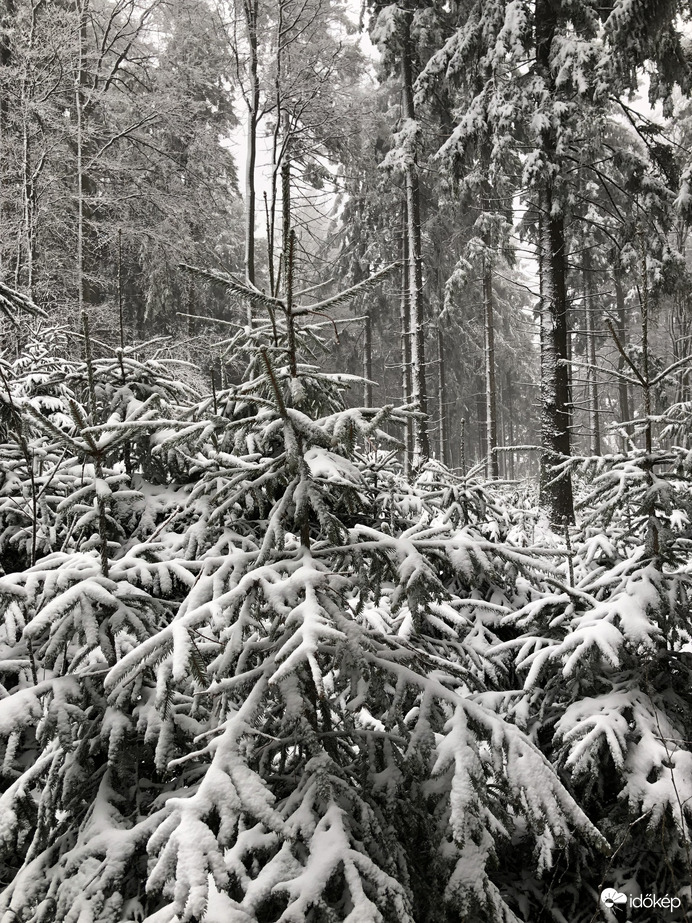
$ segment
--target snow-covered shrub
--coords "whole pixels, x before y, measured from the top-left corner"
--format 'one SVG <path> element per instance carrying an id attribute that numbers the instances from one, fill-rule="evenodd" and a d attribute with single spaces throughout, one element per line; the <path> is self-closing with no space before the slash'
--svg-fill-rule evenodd
<path id="1" fill-rule="evenodd" d="M 595 864 L 577 852 L 549 901 L 571 920 L 590 920 L 594 909 L 584 902 L 584 893 L 599 893 L 605 882 L 611 886 L 690 898 L 692 825 L 692 650 L 689 617 L 690 588 L 692 584 L 692 546 L 689 523 L 691 497 L 687 452 L 671 451 L 649 454 L 633 451 L 627 456 L 588 460 L 590 481 L 581 504 L 582 522 L 565 548 L 561 571 L 548 583 L 533 582 L 526 605 L 505 616 L 502 623 L 516 634 L 501 647 L 514 652 L 513 663 L 524 683 L 527 729 L 561 775 L 568 780 L 571 792 L 614 849 L 612 857 Z M 684 919 L 684 906 L 669 919 Z"/>
<path id="2" fill-rule="evenodd" d="M 346 379 L 288 359 L 271 328 L 244 332 L 250 372 L 239 384 L 195 403 L 174 388 L 154 363 L 89 358 L 68 374 L 65 426 L 25 410 L 26 440 L 50 448 L 65 485 L 52 514 L 62 537 L 21 570 L 2 578 L 0 735 L 4 743 L 0 833 L 2 852 L 0 907 L 8 920 L 85 921 L 370 921 L 516 920 L 522 908 L 517 886 L 528 873 L 537 881 L 576 834 L 584 849 L 605 845 L 512 712 L 512 675 L 502 655 L 493 657 L 503 614 L 526 594 L 527 575 L 551 568 L 514 544 L 498 541 L 510 522 L 492 530 L 483 491 L 456 484 L 442 490 L 440 470 L 408 486 L 390 457 L 362 455 L 357 446 L 387 439 L 381 427 L 397 410 L 346 409 L 341 396 Z"/>

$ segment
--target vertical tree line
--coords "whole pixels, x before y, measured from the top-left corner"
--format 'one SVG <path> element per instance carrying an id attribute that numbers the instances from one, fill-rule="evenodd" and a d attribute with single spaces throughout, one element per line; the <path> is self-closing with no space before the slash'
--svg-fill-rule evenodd
<path id="1" fill-rule="evenodd" d="M 1 80 L 5 111 L 2 138 L 2 183 L 5 217 L 0 243 L 5 276 L 44 304 L 60 305 L 68 317 L 86 306 L 97 312 L 106 326 L 113 323 L 116 254 L 121 253 L 126 279 L 126 316 L 133 335 L 151 327 L 155 308 L 159 326 L 172 323 L 185 286 L 176 267 L 182 255 L 211 254 L 208 239 L 201 234 L 200 210 L 206 213 L 205 229 L 217 235 L 216 260 L 234 265 L 240 235 L 232 230 L 238 208 L 235 199 L 235 168 L 232 157 L 218 142 L 236 123 L 227 85 L 232 60 L 213 9 L 204 3 L 139 5 L 127 0 L 89 2 L 72 5 L 22 2 L 5 11 Z"/>
<path id="2" fill-rule="evenodd" d="M 684 246 L 686 241 L 684 144 L 673 142 L 666 114 L 657 122 L 629 109 L 623 94 L 637 86 L 636 67 L 652 68 L 651 100 L 669 100 L 673 83 L 687 89 L 686 63 L 673 17 L 642 4 L 574 10 L 552 0 L 517 5 L 368 4 L 369 27 L 381 60 L 367 67 L 348 34 L 349 16 L 329 1 L 137 4 L 130 0 L 96 0 L 50 9 L 34 0 L 18 0 L 4 9 L 0 63 L 2 97 L 0 257 L 6 282 L 70 317 L 88 307 L 97 330 L 123 324 L 131 337 L 178 328 L 187 314 L 187 333 L 202 335 L 193 319 L 203 298 L 215 299 L 213 314 L 229 316 L 220 291 L 180 272 L 179 263 L 242 271 L 247 283 L 279 296 L 287 269 L 282 227 L 284 172 L 289 171 L 295 234 L 295 284 L 309 288 L 325 260 L 336 264 L 336 278 L 320 287 L 354 284 L 393 260 L 400 260 L 400 278 L 370 298 L 362 331 L 346 322 L 335 350 L 373 381 L 362 394 L 368 406 L 381 394 L 411 406 L 401 461 L 412 472 L 434 455 L 454 468 L 482 466 L 490 478 L 540 472 L 542 499 L 554 522 L 574 519 L 569 457 L 628 445 L 644 412 L 635 371 L 644 304 L 651 365 L 672 358 L 683 363 L 669 382 L 682 402 L 687 394 Z M 242 192 L 230 148 L 243 135 Z M 661 388 L 648 394 L 651 415 L 664 397 Z"/>
<path id="3" fill-rule="evenodd" d="M 687 242 L 692 205 L 686 46 L 678 30 L 684 5 L 659 0 L 370 2 L 364 7 L 378 59 L 359 52 L 349 6 L 334 0 L 74 0 L 10 0 L 0 20 L 0 368 L 0 922 L 27 923 L 585 923 L 615 916 L 602 898 L 622 890 L 637 920 L 636 898 L 666 895 L 671 923 L 687 920 L 692 864 L 692 476 Z M 649 116 L 630 105 L 644 67 L 649 79 Z"/>

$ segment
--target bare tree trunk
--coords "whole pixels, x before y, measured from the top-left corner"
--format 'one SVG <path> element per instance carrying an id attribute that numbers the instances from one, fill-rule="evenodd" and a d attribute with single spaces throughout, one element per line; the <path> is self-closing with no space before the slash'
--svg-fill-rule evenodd
<path id="1" fill-rule="evenodd" d="M 278 0 L 276 35 L 276 67 L 274 79 L 275 108 L 274 115 L 275 122 L 272 137 L 272 164 L 270 188 L 271 196 L 269 206 L 265 205 L 267 220 L 267 240 L 268 260 L 270 267 L 270 277 L 273 281 L 272 294 L 277 295 L 280 285 L 281 263 L 275 273 L 274 268 L 277 194 L 277 182 L 283 158 L 289 138 L 288 113 L 284 112 L 282 88 L 283 57 L 284 43 L 284 8 L 288 0 Z M 284 143 L 281 143 L 281 127 L 284 127 Z"/>
<path id="2" fill-rule="evenodd" d="M 486 399 L 486 473 L 488 478 L 497 479 L 499 475 L 498 455 L 496 451 L 497 445 L 497 397 L 495 363 L 494 328 L 494 314 L 492 264 L 488 256 L 483 257 L 483 291 L 484 313 L 485 375 Z"/>
<path id="3" fill-rule="evenodd" d="M 257 35 L 258 0 L 244 0 L 243 6 L 249 45 L 249 56 L 250 84 L 246 101 L 248 109 L 247 126 L 247 148 L 245 168 L 245 249 L 244 262 L 246 279 L 250 284 L 255 284 L 255 221 L 256 199 L 255 174 L 257 135 L 257 123 L 259 107 L 260 89 L 258 74 Z M 249 302 L 247 308 L 248 324 L 252 326 L 252 308 Z"/>
<path id="4" fill-rule="evenodd" d="M 650 456 L 652 452 L 652 422 L 651 418 L 652 410 L 649 352 L 649 306 L 648 273 L 645 244 L 642 240 L 640 264 L 641 270 L 641 291 L 640 300 L 641 322 L 642 350 L 643 406 L 643 411 L 645 419 L 645 451 Z"/>
<path id="5" fill-rule="evenodd" d="M 3 11 L 2 22 L 3 27 L 0 31 L 0 65 L 4 69 L 11 65 L 13 57 L 13 40 L 11 28 L 15 14 L 15 7 L 14 0 L 6 0 Z M 0 150 L 1 164 L 3 174 L 7 166 L 9 134 L 8 115 L 10 106 L 8 94 L 2 93 L 0 97 Z M 4 194 L 0 203 L 0 214 L 5 224 L 9 226 L 9 211 L 10 203 Z M 0 271 L 5 271 L 4 260 L 0 265 Z M 0 259 L 2 259 L 2 254 L 0 250 Z"/>
<path id="6" fill-rule="evenodd" d="M 120 347 L 123 351 L 125 344 L 124 313 L 123 300 L 122 265 L 122 229 L 118 227 L 118 250 L 117 279 L 117 293 L 118 305 L 119 327 Z"/>
<path id="7" fill-rule="evenodd" d="M 485 362 L 483 357 L 478 367 L 474 392 L 476 407 L 476 414 L 477 422 L 475 443 L 477 447 L 476 456 L 474 461 L 479 464 L 486 456 L 486 452 L 487 444 L 486 440 L 487 422 L 486 416 L 487 410 L 487 403 L 485 397 Z"/>
<path id="8" fill-rule="evenodd" d="M 31 144 L 26 112 L 23 119 L 23 161 L 22 165 L 23 181 L 23 211 L 25 262 L 26 288 L 33 301 L 34 298 L 35 212 L 35 196 L 32 172 L 31 153 Z"/>
<path id="9" fill-rule="evenodd" d="M 591 264 L 588 252 L 584 249 L 583 262 L 583 290 L 587 353 L 587 379 L 589 420 L 590 454 L 596 456 L 602 455 L 599 408 L 599 390 L 596 363 L 596 348 L 593 297 L 592 295 Z"/>
<path id="10" fill-rule="evenodd" d="M 507 440 L 509 445 L 513 446 L 515 441 L 513 421 L 514 417 L 513 396 L 513 386 L 511 369 L 507 369 L 506 376 L 506 385 L 508 420 L 508 427 Z M 515 466 L 514 449 L 512 448 L 510 452 L 508 461 L 509 469 L 508 473 L 511 480 L 515 479 Z"/>
<path id="11" fill-rule="evenodd" d="M 297 347 L 295 335 L 295 323 L 293 313 L 293 277 L 295 238 L 295 234 L 291 226 L 291 186 L 290 159 L 286 156 L 283 161 L 281 170 L 282 190 L 282 231 L 285 303 L 289 368 L 293 378 L 297 378 Z"/>
<path id="12" fill-rule="evenodd" d="M 419 465 L 429 457 L 430 453 L 427 416 L 428 412 L 424 331 L 421 228 L 419 187 L 417 166 L 414 159 L 406 164 L 405 173 L 409 251 L 409 278 L 412 345 L 412 373 L 413 399 L 421 415 L 418 420 L 415 429 L 414 464 Z M 413 92 L 413 57 L 414 51 L 411 33 L 412 12 L 408 9 L 404 13 L 404 36 L 402 46 L 402 113 L 404 120 L 415 120 Z"/>
<path id="13" fill-rule="evenodd" d="M 539 250 L 541 337 L 541 402 L 542 406 L 541 501 L 548 508 L 552 522 L 574 521 L 574 511 L 571 478 L 568 473 L 556 474 L 555 467 L 570 456 L 570 425 L 568 359 L 567 309 L 565 275 L 566 268 L 564 226 L 563 219 L 552 214 L 552 190 L 548 187 L 544 199 L 539 237 Z"/>
<path id="14" fill-rule="evenodd" d="M 625 296 L 622 281 L 622 274 L 617 255 L 614 256 L 614 278 L 616 298 L 616 309 L 617 335 L 621 345 L 626 350 L 626 341 L 627 330 Z M 625 424 L 626 435 L 623 439 L 623 451 L 626 452 L 628 448 L 628 441 L 633 435 L 633 427 L 631 423 L 631 410 L 628 383 L 622 378 L 618 378 L 619 406 L 620 421 Z M 618 353 L 618 361 L 617 370 L 623 376 L 626 371 L 626 364 L 624 356 Z"/>
<path id="15" fill-rule="evenodd" d="M 364 333 L 363 375 L 365 380 L 364 387 L 364 406 L 370 409 L 373 405 L 373 392 L 372 379 L 373 375 L 372 362 L 372 325 L 370 311 L 367 311 L 365 318 Z"/>
<path id="16" fill-rule="evenodd" d="M 673 307 L 670 318 L 670 331 L 673 350 L 673 361 L 680 361 L 687 353 L 690 347 L 692 324 L 692 315 L 690 309 L 688 293 L 677 291 L 674 296 Z M 676 373 L 675 402 L 677 403 L 689 400 L 690 369 L 682 368 Z"/>
<path id="17" fill-rule="evenodd" d="M 401 245 L 401 254 L 402 274 L 400 308 L 402 371 L 402 396 L 404 405 L 410 403 L 412 399 L 411 360 L 411 331 L 410 288 L 409 279 L 410 271 L 408 229 L 408 222 L 406 212 L 406 201 L 403 205 L 403 221 Z M 410 474 L 412 465 L 414 444 L 414 429 L 411 421 L 407 420 L 406 424 L 404 458 L 404 470 L 406 475 Z"/>
<path id="18" fill-rule="evenodd" d="M 83 155 L 83 88 L 85 77 L 84 69 L 85 65 L 86 20 L 89 0 L 77 0 L 76 7 L 79 19 L 78 32 L 79 51 L 75 76 L 76 139 L 76 176 L 77 198 L 77 234 L 76 251 L 77 289 L 77 305 L 80 318 L 84 309 L 85 296 L 84 273 L 84 190 Z"/>
<path id="19" fill-rule="evenodd" d="M 18 286 L 25 281 L 25 286 L 32 299 L 34 298 L 34 278 L 36 223 L 36 198 L 31 145 L 31 113 L 33 92 L 30 86 L 27 71 L 23 68 L 21 87 L 22 125 L 22 176 L 23 220 L 24 274 L 19 264 L 15 273 Z M 32 1 L 30 26 L 28 40 L 28 54 L 32 54 L 34 46 L 36 7 Z M 21 263 L 21 243 L 18 247 L 18 264 Z"/>
<path id="20" fill-rule="evenodd" d="M 574 522 L 574 507 L 570 472 L 556 473 L 555 467 L 571 456 L 570 433 L 570 386 L 569 371 L 566 274 L 567 268 L 564 220 L 560 205 L 554 198 L 555 179 L 548 173 L 540 202 L 539 258 L 541 278 L 541 390 L 542 412 L 541 499 L 554 523 Z M 560 4 L 547 0 L 537 0 L 535 12 L 536 70 L 550 91 L 555 92 L 555 82 L 552 70 L 552 55 Z M 559 171 L 560 165 L 554 134 L 549 128 L 541 139 L 549 163 Z"/>
<path id="21" fill-rule="evenodd" d="M 439 425 L 438 440 L 439 460 L 444 465 L 449 464 L 448 453 L 448 431 L 447 410 L 446 377 L 445 357 L 443 335 L 439 320 L 438 319 L 437 332 L 438 366 L 438 405 Z"/>

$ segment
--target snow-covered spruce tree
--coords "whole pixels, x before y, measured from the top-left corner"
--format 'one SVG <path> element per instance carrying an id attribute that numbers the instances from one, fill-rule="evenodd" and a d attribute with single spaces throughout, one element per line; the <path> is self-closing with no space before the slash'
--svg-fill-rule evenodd
<path id="1" fill-rule="evenodd" d="M 512 663 L 524 681 L 527 730 L 568 783 L 570 791 L 614 849 L 612 855 L 597 862 L 574 850 L 568 869 L 558 865 L 546 906 L 555 919 L 592 920 L 595 897 L 605 885 L 634 894 L 642 892 L 682 897 L 682 907 L 665 919 L 687 920 L 685 905 L 692 897 L 692 693 L 692 636 L 689 619 L 692 578 L 692 492 L 690 488 L 690 452 L 686 449 L 658 449 L 654 440 L 653 449 L 634 450 L 627 455 L 574 460 L 573 465 L 589 472 L 590 482 L 580 503 L 582 522 L 572 533 L 567 557 L 557 578 L 534 582 L 525 605 L 503 618 L 504 625 L 519 631 L 514 639 L 503 643 L 502 650 L 516 650 Z M 536 893 L 543 893 L 543 884 L 533 882 Z M 640 919 L 652 919 L 646 909 Z"/>
<path id="2" fill-rule="evenodd" d="M 189 525 L 184 478 L 171 483 L 172 464 L 156 455 L 152 433 L 181 426 L 183 390 L 162 361 L 138 361 L 135 349 L 120 351 L 112 358 L 92 359 L 88 331 L 86 362 L 65 361 L 62 332 L 44 331 L 28 338 L 22 358 L 3 362 L 3 432 L 0 518 L 3 560 L 7 573 L 1 586 L 0 673 L 2 764 L 0 823 L 0 905 L 3 920 L 121 919 L 129 913 L 124 901 L 137 898 L 146 877 L 145 830 L 137 826 L 143 816 L 155 818 L 154 800 L 167 785 L 168 736 L 188 736 L 188 747 L 198 727 L 190 713 L 190 701 L 154 709 L 154 690 L 141 689 L 123 703 L 108 704 L 102 686 L 108 669 L 167 620 L 195 576 L 196 563 L 181 559 L 179 535 L 164 528 L 176 516 Z M 99 884 L 95 890 L 85 887 L 90 879 Z"/>
<path id="3" fill-rule="evenodd" d="M 205 459 L 197 496 L 209 498 L 209 525 L 226 523 L 215 546 L 202 556 L 202 573 L 171 624 L 127 655 L 108 677 L 112 696 L 128 695 L 128 681 L 156 663 L 173 690 L 189 686 L 191 662 L 202 655 L 209 685 L 193 687 L 212 710 L 209 731 L 176 765 L 205 774 L 197 787 L 168 802 L 168 817 L 148 843 L 154 862 L 147 889 L 168 899 L 151 920 L 204 919 L 213 880 L 214 906 L 230 920 L 431 920 L 462 912 L 469 918 L 513 919 L 491 875 L 497 845 L 512 834 L 539 842 L 538 866 L 548 863 L 551 847 L 568 835 L 566 816 L 579 825 L 583 822 L 544 760 L 523 735 L 482 704 L 483 659 L 462 641 L 464 621 L 451 604 L 438 573 L 469 578 L 489 566 L 480 536 L 461 534 L 423 514 L 410 528 L 392 534 L 388 520 L 375 520 L 368 479 L 348 445 L 375 433 L 381 413 L 334 408 L 338 381 L 300 364 L 293 375 L 280 354 L 259 346 L 265 369 L 221 400 L 233 402 L 233 418 L 218 434 L 219 449 Z M 429 904 L 434 894 L 446 895 L 449 910 Z"/>
<path id="4" fill-rule="evenodd" d="M 2 921 L 13 921 L 244 921 L 379 921 L 516 920 L 531 910 L 516 889 L 527 869 L 538 878 L 576 830 L 595 846 L 604 845 L 534 744 L 499 711 L 506 708 L 508 679 L 488 654 L 501 604 L 515 596 L 513 573 L 533 563 L 526 554 L 489 541 L 473 523 L 482 517 L 482 495 L 472 504 L 465 487 L 444 489 L 439 472 L 423 476 L 415 488 L 404 487 L 387 458 L 362 456 L 357 447 L 367 439 L 385 440 L 380 426 L 397 411 L 346 409 L 341 396 L 346 381 L 300 361 L 301 340 L 312 337 L 308 328 L 287 333 L 286 304 L 276 300 L 273 322 L 241 331 L 229 349 L 248 354 L 248 375 L 238 385 L 192 404 L 157 364 L 136 361 L 128 350 L 106 360 L 90 356 L 49 381 L 59 392 L 60 418 L 29 409 L 30 397 L 12 394 L 30 453 L 38 446 L 56 460 L 49 512 L 56 538 L 37 545 L 36 562 L 2 578 L 0 735 L 4 744 L 0 824 Z"/>
<path id="5" fill-rule="evenodd" d="M 387 411 L 345 409 L 341 399 L 343 380 L 298 361 L 299 330 L 286 337 L 278 313 L 272 323 L 242 333 L 251 368 L 244 382 L 199 404 L 186 430 L 161 439 L 160 451 L 175 452 L 197 481 L 190 496 L 199 523 L 186 533 L 185 559 L 197 558 L 199 569 L 194 585 L 166 624 L 119 659 L 105 680 L 111 708 L 137 713 L 139 726 L 162 724 L 149 690 L 156 682 L 160 707 L 180 733 L 158 734 L 157 752 L 166 757 L 175 798 L 159 798 L 113 849 L 86 883 L 78 873 L 57 888 L 97 905 L 126 891 L 117 879 L 122 863 L 147 838 L 150 866 L 142 912 L 149 921 L 200 920 L 376 920 L 517 919 L 510 907 L 507 876 L 499 861 L 510 843 L 539 875 L 575 826 L 602 845 L 541 754 L 519 730 L 499 717 L 487 692 L 496 672 L 483 653 L 488 639 L 464 609 L 483 610 L 483 592 L 497 583 L 495 547 L 471 527 L 458 529 L 439 509 L 436 485 L 412 498 L 385 466 L 360 458 L 355 445 L 376 435 Z M 505 562 L 526 563 L 520 554 L 505 549 Z M 197 730 L 197 747 L 185 743 L 191 729 Z M 89 855 L 89 837 L 84 835 L 81 862 Z"/>

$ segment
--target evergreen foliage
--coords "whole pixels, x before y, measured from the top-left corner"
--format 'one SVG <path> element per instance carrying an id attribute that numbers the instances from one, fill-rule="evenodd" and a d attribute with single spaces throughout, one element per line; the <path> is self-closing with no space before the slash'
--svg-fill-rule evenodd
<path id="1" fill-rule="evenodd" d="M 183 391 L 156 362 L 136 362 L 128 353 L 59 367 L 45 354 L 45 373 L 28 385 L 20 363 L 8 364 L 6 376 L 16 438 L 6 451 L 16 461 L 20 441 L 40 476 L 31 483 L 41 511 L 30 558 L 31 498 L 16 491 L 17 478 L 5 478 L 5 540 L 22 567 L 1 579 L 4 616 L 2 673 L 4 909 L 25 920 L 212 919 L 220 906 L 230 919 L 444 920 L 451 914 L 515 920 L 502 856 L 513 842 L 540 875 L 574 836 L 594 845 L 604 844 L 537 747 L 504 712 L 505 667 L 493 655 L 498 611 L 517 594 L 518 575 L 536 566 L 526 551 L 484 535 L 489 510 L 483 494 L 444 484 L 446 473 L 434 467 L 409 488 L 388 456 L 361 454 L 363 440 L 384 439 L 383 422 L 401 411 L 345 408 L 342 378 L 298 362 L 295 373 L 269 325 L 241 333 L 250 362 L 245 380 L 202 401 Z M 40 377 L 41 399 L 29 395 Z"/>
<path id="2" fill-rule="evenodd" d="M 349 98 L 360 57 L 348 40 L 345 8 L 325 0 L 213 7 L 204 0 L 159 5 L 107 0 L 54 6 L 19 0 L 0 15 L 0 177 L 3 181 L 0 386 L 0 923 L 613 923 L 617 914 L 599 900 L 604 888 L 678 898 L 665 920 L 685 921 L 692 906 L 692 473 L 687 240 L 692 169 L 686 159 L 688 70 L 674 2 L 369 3 L 370 25 L 387 79 L 370 110 L 365 89 Z M 543 496 L 495 461 L 504 436 L 535 438 L 535 366 L 542 374 Z M 235 171 L 226 137 L 235 124 L 233 78 L 249 111 L 244 276 L 240 276 Z M 311 192 L 337 184 L 348 173 L 333 219 L 340 246 L 336 281 L 309 277 L 334 241 L 321 247 Z M 338 327 L 353 300 L 364 318 L 366 378 L 382 365 L 379 407 L 374 383 L 339 370 Z M 265 259 L 255 246 L 255 148 L 263 126 L 272 135 Z M 643 62 L 650 68 L 650 101 L 682 115 L 677 137 L 628 105 Z M 182 314 L 192 335 L 208 321 L 223 325 L 226 340 L 203 336 L 206 351 L 197 367 L 164 335 Z M 467 475 L 464 434 L 448 425 L 472 416 L 476 471 Z M 536 260 L 534 281 L 518 267 L 526 243 Z M 588 444 L 575 433 L 580 405 L 588 415 Z M 647 923 L 653 914 L 630 905 L 627 919 Z M 362 101 L 364 132 L 347 137 Z M 158 337 L 131 344 L 154 319 Z"/>

